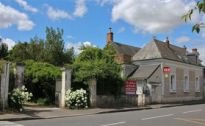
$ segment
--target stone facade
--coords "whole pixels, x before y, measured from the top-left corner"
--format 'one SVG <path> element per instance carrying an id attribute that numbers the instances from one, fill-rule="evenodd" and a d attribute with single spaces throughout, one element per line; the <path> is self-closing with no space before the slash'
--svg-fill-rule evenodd
<path id="1" fill-rule="evenodd" d="M 201 100 L 203 96 L 203 73 L 201 67 L 184 64 L 178 65 L 181 63 L 175 63 L 167 64 L 163 65 L 167 67 L 167 66 L 171 67 L 172 73 L 171 71 L 167 78 L 165 76 L 164 78 L 164 82 L 161 83 L 164 84 L 164 94 L 162 98 L 162 102 L 164 103 L 171 102 L 182 102 L 196 100 Z M 170 79 L 171 74 L 174 74 L 176 77 L 176 91 L 170 91 Z M 184 82 L 185 84 L 185 75 L 189 77 L 188 78 L 189 90 L 185 91 Z M 196 77 L 199 77 L 200 91 L 196 91 L 196 86 L 195 88 L 196 81 Z M 185 71 L 188 71 L 188 74 L 185 74 Z"/>

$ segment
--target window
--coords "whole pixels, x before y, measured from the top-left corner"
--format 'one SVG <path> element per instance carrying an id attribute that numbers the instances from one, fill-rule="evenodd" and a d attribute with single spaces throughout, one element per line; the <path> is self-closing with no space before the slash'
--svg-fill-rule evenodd
<path id="1" fill-rule="evenodd" d="M 176 80 L 175 75 L 171 75 L 170 78 L 170 92 L 176 92 Z"/>
<path id="2" fill-rule="evenodd" d="M 199 77 L 196 77 L 195 80 L 195 90 L 196 92 L 200 92 L 200 86 Z"/>
<path id="3" fill-rule="evenodd" d="M 189 90 L 189 80 L 188 76 L 185 76 L 184 81 L 184 92 L 188 92 Z"/>

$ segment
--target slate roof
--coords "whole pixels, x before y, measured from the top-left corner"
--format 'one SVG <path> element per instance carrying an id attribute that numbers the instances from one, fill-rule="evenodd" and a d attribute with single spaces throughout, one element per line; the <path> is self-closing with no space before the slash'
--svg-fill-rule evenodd
<path id="1" fill-rule="evenodd" d="M 131 57 L 135 55 L 140 49 L 140 48 L 128 45 L 119 43 L 117 42 L 111 42 L 112 46 L 116 49 L 117 53 L 120 54 L 131 56 Z"/>
<path id="2" fill-rule="evenodd" d="M 140 65 L 138 69 L 136 70 L 135 71 L 129 78 L 130 79 L 143 79 L 141 80 L 147 79 L 151 76 L 152 76 L 153 73 L 158 69 L 160 65 L 159 64 L 157 65 Z"/>
<path id="3" fill-rule="evenodd" d="M 160 58 L 172 60 L 195 65 L 201 65 L 200 61 L 196 64 L 196 62 L 194 60 L 187 56 L 188 51 L 184 48 L 179 47 L 171 44 L 170 43 L 168 47 L 167 44 L 167 43 L 154 39 L 144 47 L 138 51 L 139 52 L 135 54 L 132 59 L 133 61 L 138 60 L 155 59 Z"/>

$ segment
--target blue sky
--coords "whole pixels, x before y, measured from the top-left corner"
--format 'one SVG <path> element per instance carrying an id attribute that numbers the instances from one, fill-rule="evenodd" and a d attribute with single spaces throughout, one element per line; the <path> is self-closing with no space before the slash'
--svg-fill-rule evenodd
<path id="1" fill-rule="evenodd" d="M 85 42 L 95 45 L 100 48 L 104 47 L 106 35 L 109 27 L 113 27 L 114 37 L 115 41 L 135 46 L 142 47 L 151 40 L 153 36 L 160 40 L 164 40 L 168 36 L 172 44 L 180 46 L 186 45 L 190 51 L 191 48 L 197 48 L 201 54 L 201 58 L 205 61 L 205 51 L 203 51 L 205 44 L 204 40 L 205 36 L 205 30 L 202 29 L 201 34 L 192 33 L 191 28 L 194 23 L 199 22 L 205 19 L 205 15 L 199 15 L 195 12 L 191 22 L 185 23 L 179 18 L 197 3 L 193 0 L 155 0 L 155 2 L 152 0 L 37 0 L 0 0 L 0 35 L 4 42 L 8 43 L 10 48 L 19 41 L 29 41 L 31 37 L 37 36 L 41 38 L 45 38 L 45 26 L 64 29 L 64 38 L 66 47 L 70 47 L 72 46 L 76 47 Z"/>

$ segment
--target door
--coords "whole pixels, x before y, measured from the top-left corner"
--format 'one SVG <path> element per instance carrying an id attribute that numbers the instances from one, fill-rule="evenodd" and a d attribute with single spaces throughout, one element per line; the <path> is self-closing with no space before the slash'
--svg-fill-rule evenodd
<path id="1" fill-rule="evenodd" d="M 151 88 L 152 86 L 151 91 L 151 102 L 154 103 L 160 103 L 161 101 L 161 86 L 159 85 L 152 85 Z"/>

